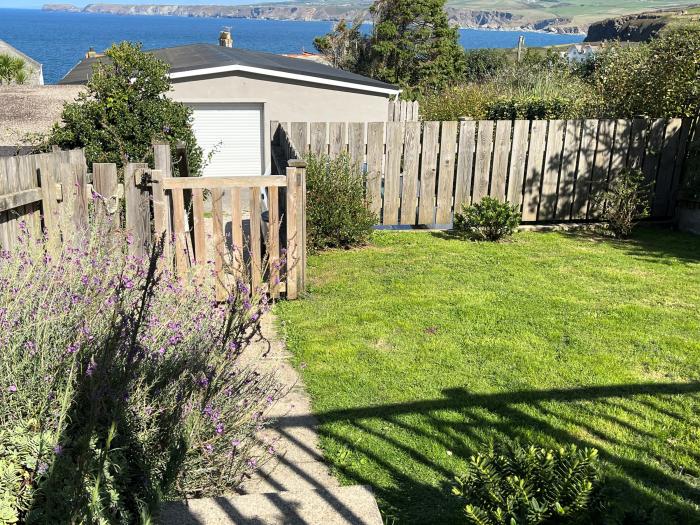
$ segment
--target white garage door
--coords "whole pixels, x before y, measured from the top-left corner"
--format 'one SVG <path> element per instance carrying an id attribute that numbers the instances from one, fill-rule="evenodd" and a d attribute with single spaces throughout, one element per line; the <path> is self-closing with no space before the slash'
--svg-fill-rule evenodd
<path id="1" fill-rule="evenodd" d="M 193 112 L 193 130 L 199 145 L 203 150 L 205 163 L 211 152 L 211 157 L 203 172 L 203 176 L 242 176 L 261 175 L 263 171 L 262 162 L 263 120 L 261 104 L 192 104 Z"/>

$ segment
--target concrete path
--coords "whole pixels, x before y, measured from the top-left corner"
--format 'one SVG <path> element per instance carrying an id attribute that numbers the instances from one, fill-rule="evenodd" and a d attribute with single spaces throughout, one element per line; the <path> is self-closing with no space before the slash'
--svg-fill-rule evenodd
<path id="1" fill-rule="evenodd" d="M 288 524 L 293 525 L 382 525 L 382 519 L 370 488 L 360 486 L 340 487 L 338 481 L 331 475 L 318 446 L 317 419 L 312 415 L 310 400 L 298 374 L 289 361 L 291 357 L 284 344 L 275 332 L 274 317 L 270 314 L 263 319 L 263 332 L 270 344 L 259 342 L 248 352 L 246 358 L 254 362 L 260 371 L 274 371 L 278 379 L 285 387 L 286 395 L 273 406 L 269 415 L 280 422 L 264 430 L 257 436 L 263 445 L 273 442 L 277 455 L 262 466 L 258 472 L 241 487 L 242 494 L 167 504 L 162 508 L 161 523 L 168 524 L 216 525 L 233 524 L 268 525 Z"/>

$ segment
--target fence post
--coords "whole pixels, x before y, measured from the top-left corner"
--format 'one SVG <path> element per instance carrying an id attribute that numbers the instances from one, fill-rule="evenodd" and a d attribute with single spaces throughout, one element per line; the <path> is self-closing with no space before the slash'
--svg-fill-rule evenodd
<path id="1" fill-rule="evenodd" d="M 288 251 L 288 266 L 291 259 L 293 272 L 291 277 L 294 281 L 294 296 L 290 298 L 288 290 L 288 298 L 293 299 L 305 291 L 307 249 L 306 240 L 306 161 L 294 159 L 289 161 L 289 166 L 293 171 L 291 181 L 288 170 L 287 207 L 288 240 L 290 239 L 289 230 L 292 222 L 296 238 L 293 246 L 294 251 Z M 291 203 L 289 196 L 291 192 L 293 196 Z M 288 275 L 288 288 L 290 279 Z"/>
<path id="2" fill-rule="evenodd" d="M 172 169 L 172 160 L 170 147 L 168 143 L 154 143 L 153 146 L 155 170 L 151 174 L 151 183 L 153 199 L 154 229 L 157 243 L 163 235 L 164 237 L 163 250 L 163 257 L 166 262 L 166 268 L 172 268 L 172 251 L 171 247 L 172 239 L 172 231 L 169 212 L 171 200 L 163 188 L 163 178 L 171 177 Z"/>
<path id="3" fill-rule="evenodd" d="M 110 163 L 93 163 L 93 189 L 100 197 L 96 202 L 96 211 L 100 220 L 106 222 L 110 216 L 111 220 L 106 229 L 109 233 L 119 229 L 119 207 L 118 186 L 117 169 L 116 164 Z"/>
<path id="4" fill-rule="evenodd" d="M 43 154 L 39 156 L 39 182 L 42 194 L 42 210 L 45 230 L 47 234 L 49 253 L 57 251 L 61 241 L 60 218 L 56 187 L 57 183 L 57 175 L 60 175 L 58 160 L 57 156 L 50 154 Z"/>
<path id="5" fill-rule="evenodd" d="M 124 182 L 126 205 L 126 228 L 131 234 L 133 238 L 129 248 L 129 254 L 138 257 L 145 257 L 151 240 L 149 194 L 143 190 L 143 177 L 149 166 L 144 163 L 130 163 L 125 166 Z"/>

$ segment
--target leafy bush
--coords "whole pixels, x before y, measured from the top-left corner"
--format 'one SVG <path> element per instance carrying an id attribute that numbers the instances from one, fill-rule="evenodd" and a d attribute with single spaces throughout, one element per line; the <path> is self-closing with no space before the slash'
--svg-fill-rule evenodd
<path id="1" fill-rule="evenodd" d="M 649 214 L 649 185 L 645 183 L 644 176 L 640 170 L 624 169 L 611 182 L 608 189 L 602 194 L 601 198 L 605 203 L 603 217 L 607 222 L 609 230 L 617 237 L 623 238 L 628 237 L 639 220 L 646 218 Z"/>
<path id="2" fill-rule="evenodd" d="M 488 90 L 482 86 L 475 84 L 461 84 L 438 91 L 430 91 L 418 96 L 421 119 L 427 121 L 443 121 L 456 120 L 462 117 L 466 117 L 477 120 L 486 119 L 488 102 L 493 98 Z"/>
<path id="3" fill-rule="evenodd" d="M 475 240 L 495 241 L 507 236 L 512 235 L 520 224 L 520 211 L 517 207 L 490 197 L 484 197 L 481 202 L 471 205 L 463 204 L 461 213 L 455 214 L 454 229 L 458 232 L 464 233 L 471 238 Z"/>
<path id="4" fill-rule="evenodd" d="M 486 453 L 481 453 L 470 458 L 468 470 L 464 476 L 458 478 L 453 493 L 464 500 L 467 521 L 475 525 L 537 525 L 556 517 L 560 521 L 582 516 L 590 505 L 593 492 L 599 481 L 597 449 L 578 449 L 573 445 L 555 450 L 549 450 L 531 445 L 526 448 L 517 443 L 511 446 L 489 447 Z"/>
<path id="5" fill-rule="evenodd" d="M 308 155 L 307 160 L 307 240 L 310 250 L 319 250 L 336 247 L 346 248 L 365 244 L 369 239 L 373 227 L 378 221 L 376 215 L 368 209 L 364 188 L 364 178 L 358 166 L 352 163 L 348 154 L 343 154 L 335 158 L 324 155 Z"/>
<path id="6" fill-rule="evenodd" d="M 61 125 L 55 125 L 44 141 L 44 146 L 57 145 L 64 149 L 84 148 L 89 167 L 95 162 L 114 163 L 121 167 L 129 162 L 148 162 L 151 154 L 153 139 L 169 142 L 174 155 L 179 141 L 186 143 L 189 168 L 193 174 L 199 173 L 203 163 L 203 153 L 197 144 L 191 125 L 191 109 L 184 104 L 174 101 L 167 96 L 171 88 L 168 72 L 169 66 L 153 55 L 142 51 L 140 45 L 123 42 L 113 45 L 106 53 L 106 59 L 96 63 L 86 91 L 80 94 L 75 102 L 66 104 L 63 111 Z"/>
<path id="7" fill-rule="evenodd" d="M 465 51 L 465 79 L 469 82 L 484 82 L 499 71 L 508 66 L 509 62 L 508 55 L 508 51 L 500 49 L 485 49 L 471 49 Z"/>
<path id="8" fill-rule="evenodd" d="M 9 55 L 10 54 L 0 53 L 0 84 L 10 84 L 14 83 L 19 84 L 25 84 L 29 78 L 29 74 L 26 63 L 22 58 Z"/>
<path id="9" fill-rule="evenodd" d="M 604 116 L 614 118 L 629 118 L 642 115 L 653 117 L 695 117 L 700 109 L 700 29 L 684 28 L 670 31 L 646 44 L 624 47 L 613 45 L 595 57 L 593 79 L 593 85 L 605 102 Z"/>
<path id="10" fill-rule="evenodd" d="M 151 514 L 163 497 L 216 495 L 233 488 L 267 456 L 253 449 L 253 433 L 264 424 L 263 411 L 277 395 L 273 379 L 242 365 L 240 355 L 259 334 L 259 318 L 268 307 L 264 299 L 251 298 L 242 282 L 223 305 L 215 301 L 215 284 L 210 272 L 203 275 L 190 285 L 157 271 L 158 251 L 144 261 L 124 254 L 119 243 L 104 243 L 108 236 L 97 230 L 87 239 L 66 240 L 61 251 L 50 256 L 22 229 L 22 242 L 16 251 L 0 253 L 0 491 L 0 523 L 29 522 L 52 523 L 134 523 Z"/>

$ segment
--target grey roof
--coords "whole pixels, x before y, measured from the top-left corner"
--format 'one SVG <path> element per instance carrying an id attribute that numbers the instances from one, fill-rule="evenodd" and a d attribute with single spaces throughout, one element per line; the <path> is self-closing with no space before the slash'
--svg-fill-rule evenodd
<path id="1" fill-rule="evenodd" d="M 149 51 L 171 66 L 171 74 L 195 70 L 238 65 L 288 73 L 298 74 L 325 79 L 347 82 L 365 86 L 387 89 L 398 89 L 396 86 L 309 60 L 305 60 L 269 53 L 224 47 L 212 44 L 194 44 L 160 49 Z M 82 60 L 58 84 L 85 84 L 92 72 L 92 66 L 96 61 L 105 60 L 104 56 Z"/>

